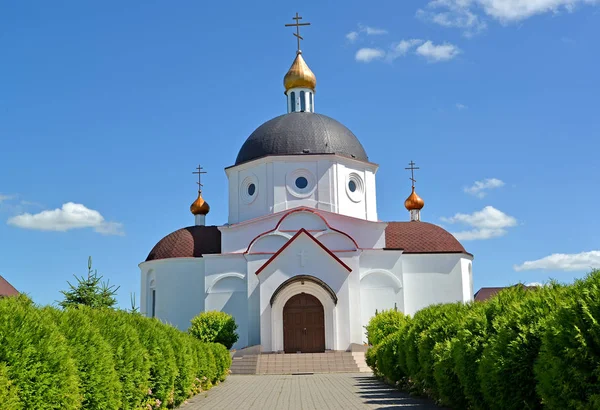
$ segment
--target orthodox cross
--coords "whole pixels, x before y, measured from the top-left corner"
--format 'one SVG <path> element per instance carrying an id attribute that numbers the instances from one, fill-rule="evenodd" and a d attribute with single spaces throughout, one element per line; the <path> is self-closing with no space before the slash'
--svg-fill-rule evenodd
<path id="1" fill-rule="evenodd" d="M 412 182 L 412 187 L 414 188 L 416 180 L 414 178 L 414 170 L 416 170 L 420 169 L 419 167 L 415 167 L 416 164 L 411 160 L 410 164 L 409 162 L 409 167 L 405 168 L 407 170 L 411 170 L 411 178 L 409 178 Z"/>
<path id="2" fill-rule="evenodd" d="M 305 250 L 301 250 L 298 254 L 300 266 L 303 267 L 305 266 L 305 259 L 307 255 L 307 253 Z"/>
<path id="3" fill-rule="evenodd" d="M 296 27 L 296 33 L 293 33 L 294 36 L 297 37 L 297 52 L 301 52 L 300 47 L 300 40 L 303 40 L 303 38 L 300 34 L 300 26 L 307 26 L 311 24 L 312 23 L 300 23 L 301 18 L 303 17 L 299 16 L 298 12 L 296 12 L 296 16 L 292 18 L 292 19 L 296 21 L 295 23 L 285 24 L 286 27 Z"/>
<path id="4" fill-rule="evenodd" d="M 202 171 L 203 169 L 199 164 L 198 167 L 195 169 L 198 170 L 192 173 L 198 175 L 198 181 L 197 183 L 198 187 L 198 191 L 201 192 L 203 184 L 201 182 L 201 175 L 207 173 L 206 171 Z"/>

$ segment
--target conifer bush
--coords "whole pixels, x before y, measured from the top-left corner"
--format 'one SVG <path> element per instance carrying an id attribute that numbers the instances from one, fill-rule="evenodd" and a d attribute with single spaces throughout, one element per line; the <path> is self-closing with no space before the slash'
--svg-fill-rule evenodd
<path id="1" fill-rule="evenodd" d="M 374 375 L 378 377 L 384 377 L 384 376 L 380 371 L 377 365 L 377 352 L 379 348 L 380 345 L 375 345 L 369 347 L 365 354 L 365 358 L 366 364 L 370 367 L 373 372 Z"/>
<path id="2" fill-rule="evenodd" d="M 90 316 L 94 324 L 99 330 L 104 339 L 111 345 L 115 367 L 122 386 L 121 409 L 138 409 L 149 398 L 150 384 L 150 363 L 148 353 L 140 341 L 140 336 L 130 317 L 132 314 L 106 309 L 90 309 Z"/>
<path id="3" fill-rule="evenodd" d="M 386 336 L 377 346 L 376 355 L 375 353 L 378 371 L 387 378 L 390 382 L 395 383 L 407 376 L 398 366 L 398 353 L 401 348 L 400 343 L 402 328 L 400 330 Z"/>
<path id="4" fill-rule="evenodd" d="M 18 391 L 19 399 L 24 409 L 79 409 L 81 405 L 81 397 L 79 391 L 79 379 L 76 366 L 66 341 L 54 321 L 41 313 L 26 296 L 0 298 L 0 364 L 4 364 L 11 383 Z"/>
<path id="5" fill-rule="evenodd" d="M 162 323 L 155 319 L 151 319 L 135 314 L 137 315 L 128 315 L 138 332 L 140 340 L 148 354 L 150 375 L 149 384 L 149 391 L 153 391 L 151 395 L 155 402 L 155 406 L 160 408 L 172 405 L 174 401 L 174 389 L 175 379 L 178 371 L 174 352 L 171 344 L 171 340 Z"/>
<path id="6" fill-rule="evenodd" d="M 454 344 L 459 341 L 455 336 L 451 338 L 444 340 L 435 344 L 432 354 L 434 361 L 433 368 L 437 397 L 441 404 L 454 409 L 465 409 L 469 407 L 468 402 L 455 369 L 455 363 L 452 354 Z"/>
<path id="7" fill-rule="evenodd" d="M 435 398 L 439 398 L 437 384 L 434 375 L 434 365 L 436 361 L 436 357 L 433 352 L 436 344 L 441 343 L 454 337 L 460 329 L 462 318 L 466 309 L 462 302 L 448 304 L 436 305 L 430 308 L 426 327 L 418 336 L 416 340 L 417 344 L 419 365 L 420 369 L 419 374 L 419 381 L 425 388 L 429 390 L 431 396 Z"/>
<path id="8" fill-rule="evenodd" d="M 216 369 L 216 374 L 214 382 L 220 382 L 224 381 L 228 373 L 232 360 L 228 350 L 223 344 L 217 343 L 210 343 L 206 345 L 211 353 L 215 359 Z"/>
<path id="9" fill-rule="evenodd" d="M 576 282 L 566 303 L 560 306 L 548 320 L 544 329 L 539 357 L 534 369 L 537 382 L 537 390 L 541 397 L 544 406 L 549 409 L 600 409 L 600 270 L 595 270 L 584 279 Z"/>
<path id="10" fill-rule="evenodd" d="M 0 363 L 0 405 L 2 409 L 7 410 L 19 410 L 23 409 L 22 403 L 20 402 L 17 388 L 9 378 L 8 375 L 8 366 L 3 363 Z"/>
<path id="11" fill-rule="evenodd" d="M 222 344 L 201 342 L 192 336 L 154 319 L 145 318 L 139 314 L 105 308 L 93 308 L 80 304 L 73 304 L 62 310 L 49 307 L 38 308 L 25 295 L 0 299 L 0 410 L 88 409 L 109 410 L 123 409 L 132 410 L 173 408 L 192 395 L 226 379 L 231 363 L 230 353 Z"/>
<path id="12" fill-rule="evenodd" d="M 482 356 L 479 368 L 479 374 L 482 392 L 489 409 L 527 409 L 541 408 L 541 399 L 536 393 L 536 383 L 533 371 L 541 345 L 541 337 L 547 323 L 547 319 L 557 308 L 563 298 L 564 287 L 554 284 L 537 289 L 526 289 L 520 286 L 512 291 L 517 298 L 503 314 L 496 317 L 492 324 L 494 332 L 489 339 Z"/>
<path id="13" fill-rule="evenodd" d="M 90 317 L 90 308 L 82 305 L 62 311 L 52 308 L 44 308 L 43 312 L 54 319 L 67 342 L 70 349 L 71 356 L 75 361 L 79 375 L 80 391 L 82 398 L 82 409 L 119 409 L 121 404 L 122 388 L 115 366 L 111 346 L 101 335 L 99 330 L 94 326 Z"/>
<path id="14" fill-rule="evenodd" d="M 225 312 L 217 311 L 202 312 L 196 316 L 191 321 L 191 325 L 188 332 L 202 342 L 209 343 L 221 343 L 229 350 L 237 341 L 239 337 L 236 332 L 237 326 L 233 317 Z"/>
<path id="15" fill-rule="evenodd" d="M 179 331 L 171 326 L 164 325 L 164 329 L 171 341 L 178 371 L 175 378 L 174 385 L 175 389 L 174 394 L 174 403 L 176 406 L 180 404 L 186 399 L 192 395 L 194 391 L 194 382 L 196 377 L 197 358 L 194 362 L 195 353 L 191 344 L 192 342 L 188 335 Z"/>
<path id="16" fill-rule="evenodd" d="M 406 318 L 403 313 L 395 309 L 391 309 L 389 310 L 384 310 L 371 318 L 366 328 L 366 334 L 369 345 L 377 345 L 387 336 L 398 331 L 405 322 Z"/>

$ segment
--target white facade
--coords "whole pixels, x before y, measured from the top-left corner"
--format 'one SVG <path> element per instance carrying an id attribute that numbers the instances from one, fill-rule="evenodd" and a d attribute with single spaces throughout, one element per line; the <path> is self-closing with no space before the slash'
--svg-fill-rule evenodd
<path id="1" fill-rule="evenodd" d="M 222 237 L 222 253 L 196 258 L 158 259 L 140 264 L 142 284 L 142 312 L 150 316 L 154 305 L 155 316 L 186 330 L 192 317 L 204 310 L 221 310 L 233 315 L 238 325 L 239 340 L 234 348 L 259 345 L 264 352 L 283 351 L 283 307 L 291 297 L 302 292 L 315 296 L 323 304 L 325 325 L 325 348 L 329 350 L 347 350 L 352 343 L 366 343 L 364 327 L 376 311 L 395 308 L 409 315 L 430 304 L 472 300 L 471 255 L 464 253 L 434 254 L 404 254 L 402 250 L 384 250 L 386 223 L 354 218 L 309 207 L 301 207 L 266 215 L 251 221 L 219 227 Z M 304 282 L 292 280 L 297 277 L 306 278 Z M 318 283 L 327 284 L 328 291 Z"/>

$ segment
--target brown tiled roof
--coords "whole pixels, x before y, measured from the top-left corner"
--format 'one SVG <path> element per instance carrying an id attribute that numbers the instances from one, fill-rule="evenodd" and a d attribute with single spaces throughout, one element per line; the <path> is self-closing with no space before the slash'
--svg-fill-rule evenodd
<path id="1" fill-rule="evenodd" d="M 475 301 L 483 301 L 487 300 L 491 298 L 501 291 L 508 288 L 513 286 L 507 287 L 485 287 L 481 288 L 475 293 L 474 298 Z M 521 286 L 526 289 L 530 290 L 531 289 L 537 289 L 537 286 L 526 286 L 522 284 L 512 285 L 515 286 Z"/>
<path id="2" fill-rule="evenodd" d="M 171 258 L 194 257 L 200 257 L 204 254 L 217 254 L 221 253 L 221 233 L 216 226 L 192 226 L 177 230 L 166 236 L 157 243 L 148 255 L 146 261 Z"/>
<path id="3" fill-rule="evenodd" d="M 385 232 L 386 242 L 385 249 L 396 250 L 404 250 L 404 253 L 467 253 L 465 249 L 454 236 L 439 226 L 430 223 L 418 221 L 412 221 L 408 222 L 389 222 Z"/>
<path id="4" fill-rule="evenodd" d="M 18 295 L 19 293 L 12 285 L 1 276 L 0 277 L 0 297 L 7 296 L 11 296 Z"/>

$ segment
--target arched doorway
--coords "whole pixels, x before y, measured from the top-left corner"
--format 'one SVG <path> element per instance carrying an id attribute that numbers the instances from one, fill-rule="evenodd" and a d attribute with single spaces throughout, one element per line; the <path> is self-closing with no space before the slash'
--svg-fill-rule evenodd
<path id="1" fill-rule="evenodd" d="M 306 353 L 325 352 L 325 335 L 324 312 L 323 305 L 316 297 L 306 293 L 300 293 L 290 298 L 286 303 L 283 310 L 284 350 L 287 353 L 294 353 L 299 352 Z"/>

